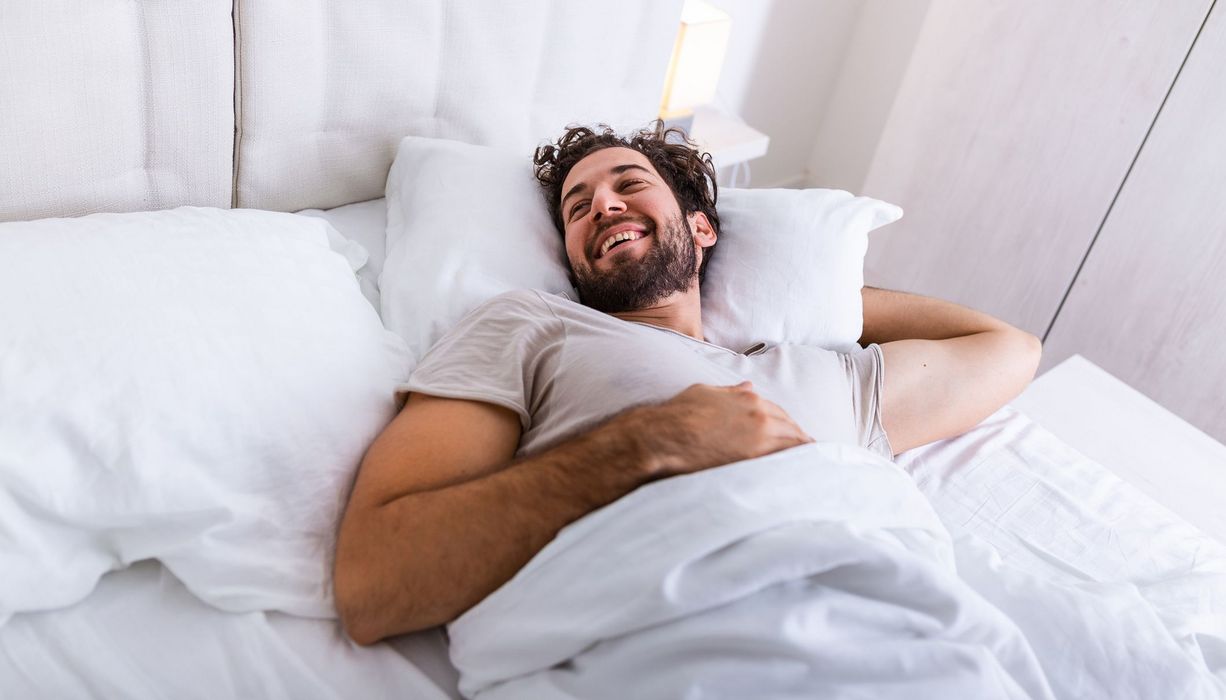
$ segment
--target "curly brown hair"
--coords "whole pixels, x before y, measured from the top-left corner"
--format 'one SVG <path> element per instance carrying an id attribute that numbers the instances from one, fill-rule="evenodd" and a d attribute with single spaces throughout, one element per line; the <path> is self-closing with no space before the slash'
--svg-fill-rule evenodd
<path id="1" fill-rule="evenodd" d="M 585 126 L 570 126 L 556 142 L 537 147 L 534 156 L 535 175 L 543 190 L 550 215 L 559 233 L 565 233 L 560 202 L 564 180 L 577 162 L 596 151 L 612 147 L 630 148 L 643 154 L 669 186 L 683 214 L 703 212 L 718 237 L 720 222 L 716 207 L 718 192 L 715 170 L 709 153 L 702 152 L 683 130 L 675 127 L 666 127 L 660 119 L 650 125 L 627 136 L 618 135 L 609 125 L 599 124 L 593 129 Z M 705 270 L 715 250 L 714 244 L 704 250 L 699 270 L 700 283 L 705 277 Z"/>

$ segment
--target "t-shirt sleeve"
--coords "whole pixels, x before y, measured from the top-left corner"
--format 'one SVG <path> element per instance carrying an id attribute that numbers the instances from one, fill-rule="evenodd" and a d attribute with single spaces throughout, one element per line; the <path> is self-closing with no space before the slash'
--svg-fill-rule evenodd
<path id="1" fill-rule="evenodd" d="M 859 444 L 892 460 L 893 451 L 881 421 L 881 399 L 885 373 L 882 351 L 877 344 L 871 344 L 864 348 L 841 356 L 852 390 L 852 401 L 858 435 Z"/>
<path id="2" fill-rule="evenodd" d="M 467 315 L 429 350 L 407 380 L 397 388 L 397 398 L 403 403 L 411 391 L 446 398 L 481 401 L 505 407 L 517 413 L 525 430 L 529 428 L 541 367 L 547 357 L 563 340 L 564 332 L 560 321 L 536 291 L 515 291 L 495 297 Z"/>

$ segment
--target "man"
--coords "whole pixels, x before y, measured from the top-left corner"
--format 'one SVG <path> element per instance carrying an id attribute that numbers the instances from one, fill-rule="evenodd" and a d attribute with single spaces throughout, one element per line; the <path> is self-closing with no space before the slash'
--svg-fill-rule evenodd
<path id="1" fill-rule="evenodd" d="M 470 315 L 429 353 L 405 387 L 408 402 L 365 456 L 339 533 L 335 570 L 335 597 L 346 631 L 360 644 L 449 622 L 504 584 L 567 524 L 651 481 L 758 457 L 815 440 L 856 443 L 887 456 L 965 431 L 1021 392 L 1036 370 L 1041 348 L 1038 339 L 986 315 L 944 301 L 865 288 L 863 350 L 847 355 L 801 346 L 779 346 L 746 355 L 703 342 L 699 283 L 720 235 L 712 163 L 658 125 L 628 138 L 578 127 L 536 153 L 537 174 L 560 232 L 583 305 L 527 290 L 498 297 Z"/>

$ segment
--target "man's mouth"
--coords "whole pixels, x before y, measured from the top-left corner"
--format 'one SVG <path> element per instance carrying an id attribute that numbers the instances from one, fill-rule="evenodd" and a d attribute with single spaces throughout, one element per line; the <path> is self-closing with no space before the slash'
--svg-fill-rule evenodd
<path id="1" fill-rule="evenodd" d="M 608 252 L 617 248 L 622 245 L 644 238 L 649 234 L 643 232 L 631 231 L 617 234 L 605 240 L 596 258 L 604 257 Z"/>
<path id="2" fill-rule="evenodd" d="M 623 246 L 629 245 L 650 235 L 642 226 L 631 224 L 616 225 L 611 231 L 604 234 L 604 236 L 595 252 L 594 259 L 600 259 L 611 251 Z"/>

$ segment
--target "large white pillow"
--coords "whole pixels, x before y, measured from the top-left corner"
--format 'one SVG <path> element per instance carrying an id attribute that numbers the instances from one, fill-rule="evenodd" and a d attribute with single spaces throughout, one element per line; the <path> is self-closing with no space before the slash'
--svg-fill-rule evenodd
<path id="1" fill-rule="evenodd" d="M 103 573 L 145 558 L 158 558 L 204 601 L 231 611 L 275 609 L 304 616 L 331 617 L 330 558 L 334 528 L 355 469 L 369 443 L 395 413 L 393 389 L 411 370 L 404 343 L 383 328 L 342 255 L 330 251 L 325 221 L 287 214 L 184 208 L 167 211 L 0 224 L 0 571 L 0 621 L 15 612 L 64 606 L 85 597 Z"/>
<path id="2" fill-rule="evenodd" d="M 485 300 L 509 289 L 533 288 L 578 298 L 570 284 L 562 238 L 551 223 L 527 154 L 514 154 L 448 140 L 413 137 L 402 140 L 385 188 L 388 210 L 387 255 L 380 281 L 384 323 L 407 341 L 418 360 L 456 321 Z M 805 343 L 844 351 L 855 347 L 862 327 L 861 290 L 868 231 L 897 220 L 903 212 L 897 206 L 835 190 L 723 190 L 718 201 L 723 229 L 703 286 L 704 332 L 708 340 L 740 351 L 759 341 Z"/>

